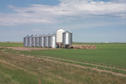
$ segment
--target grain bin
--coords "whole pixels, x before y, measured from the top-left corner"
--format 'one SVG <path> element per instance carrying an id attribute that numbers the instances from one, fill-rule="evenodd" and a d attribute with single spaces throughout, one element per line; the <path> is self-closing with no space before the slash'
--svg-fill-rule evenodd
<path id="1" fill-rule="evenodd" d="M 56 31 L 56 43 L 58 47 L 61 47 L 63 42 L 63 34 L 65 31 L 66 30 L 60 29 Z"/>
<path id="2" fill-rule="evenodd" d="M 32 35 L 32 47 L 35 47 L 35 36 Z"/>
<path id="3" fill-rule="evenodd" d="M 27 37 L 29 36 L 25 36 L 24 39 L 24 47 L 28 47 L 27 43 L 28 41 Z"/>
<path id="4" fill-rule="evenodd" d="M 39 36 L 35 37 L 37 38 L 37 45 L 35 46 L 39 47 L 40 47 L 39 41 L 40 43 L 39 39 L 40 41 Z"/>
<path id="5" fill-rule="evenodd" d="M 32 40 L 31 36 L 28 35 L 27 38 L 27 47 L 31 47 L 32 45 L 32 41 L 30 40 Z"/>
<path id="6" fill-rule="evenodd" d="M 29 46 L 29 36 L 28 34 L 26 40 L 27 38 L 27 44 L 26 44 L 28 48 Z"/>
<path id="7" fill-rule="evenodd" d="M 35 47 L 37 47 L 37 35 L 33 36 L 35 37 Z"/>
<path id="8" fill-rule="evenodd" d="M 56 36 L 57 35 L 53 34 L 51 36 L 51 48 L 56 48 Z"/>
<path id="9" fill-rule="evenodd" d="M 43 40 L 42 35 L 41 34 L 39 37 L 39 46 L 42 47 L 44 46 L 42 46 L 43 42 L 42 40 Z"/>
<path id="10" fill-rule="evenodd" d="M 52 40 L 51 35 L 48 35 L 48 47 L 51 48 L 51 42 Z"/>
<path id="11" fill-rule="evenodd" d="M 39 37 L 39 46 L 41 47 L 45 47 L 45 46 L 44 43 L 45 45 L 44 37 L 45 36 L 41 35 Z"/>
<path id="12" fill-rule="evenodd" d="M 48 36 L 49 35 L 45 36 L 45 47 L 48 48 L 49 47 L 49 43 L 48 40 L 49 42 Z"/>
<path id="13" fill-rule="evenodd" d="M 43 35 L 43 47 L 46 47 L 46 37 L 47 36 Z"/>
<path id="14" fill-rule="evenodd" d="M 71 46 L 72 44 L 72 33 L 67 31 L 66 30 L 63 34 L 63 44 L 65 48 L 67 48 Z"/>
<path id="15" fill-rule="evenodd" d="M 39 36 L 35 35 L 35 47 L 39 47 Z"/>
<path id="16" fill-rule="evenodd" d="M 45 44 L 44 41 L 44 36 L 41 37 L 42 39 L 41 38 L 42 42 L 42 47 L 46 46 L 43 44 Z"/>
<path id="17" fill-rule="evenodd" d="M 29 36 L 29 47 L 32 47 L 32 36 L 33 35 Z"/>

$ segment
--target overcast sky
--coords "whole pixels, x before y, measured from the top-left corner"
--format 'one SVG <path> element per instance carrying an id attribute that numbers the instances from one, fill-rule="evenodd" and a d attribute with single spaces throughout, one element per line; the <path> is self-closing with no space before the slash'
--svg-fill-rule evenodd
<path id="1" fill-rule="evenodd" d="M 73 40 L 77 42 L 126 42 L 126 0 L 0 0 L 0 41 L 22 41 L 23 37 L 28 34 L 40 34 L 55 33 L 56 30 L 60 28 L 73 32 Z"/>

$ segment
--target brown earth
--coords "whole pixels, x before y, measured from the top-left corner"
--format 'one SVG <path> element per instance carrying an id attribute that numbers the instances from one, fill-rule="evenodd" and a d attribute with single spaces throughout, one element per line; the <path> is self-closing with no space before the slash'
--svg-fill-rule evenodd
<path id="1" fill-rule="evenodd" d="M 51 50 L 55 48 L 36 48 L 24 47 L 7 47 L 8 49 L 12 49 L 16 50 L 25 51 L 38 50 L 47 50 L 51 49 Z"/>

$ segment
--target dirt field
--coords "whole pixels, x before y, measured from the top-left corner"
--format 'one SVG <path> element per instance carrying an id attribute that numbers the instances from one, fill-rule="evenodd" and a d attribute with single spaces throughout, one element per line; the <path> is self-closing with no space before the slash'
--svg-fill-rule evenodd
<path id="1" fill-rule="evenodd" d="M 55 50 L 52 48 L 34 48 L 22 47 L 7 47 L 8 49 L 12 49 L 16 50 L 25 51 L 38 50 Z"/>

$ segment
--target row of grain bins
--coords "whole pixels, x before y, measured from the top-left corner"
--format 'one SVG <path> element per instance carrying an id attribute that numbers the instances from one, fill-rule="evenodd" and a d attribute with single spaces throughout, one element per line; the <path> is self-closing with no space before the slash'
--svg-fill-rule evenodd
<path id="1" fill-rule="evenodd" d="M 50 48 L 63 48 L 61 47 L 67 48 L 71 46 L 72 44 L 72 33 L 64 30 L 62 29 L 60 29 L 56 31 L 56 34 L 52 34 L 48 35 L 50 34 L 46 35 L 28 35 L 24 37 L 24 46 L 27 47 L 35 47 Z"/>
<path id="2" fill-rule="evenodd" d="M 39 47 L 52 48 L 56 48 L 56 42 L 55 44 L 56 36 L 54 35 L 29 35 L 31 36 L 27 35 L 28 36 L 24 37 L 24 46 L 27 47 Z"/>

